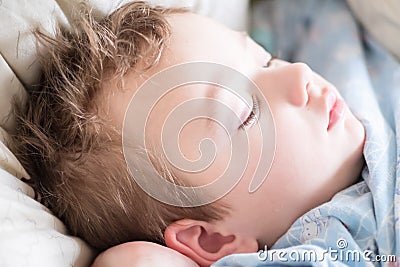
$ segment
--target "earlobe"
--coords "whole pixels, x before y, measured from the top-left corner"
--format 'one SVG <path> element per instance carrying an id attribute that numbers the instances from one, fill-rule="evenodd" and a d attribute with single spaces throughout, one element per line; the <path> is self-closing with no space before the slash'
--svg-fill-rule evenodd
<path id="1" fill-rule="evenodd" d="M 225 256 L 235 253 L 252 252 L 256 252 L 258 248 L 257 240 L 246 237 L 244 238 L 234 234 L 222 234 L 217 230 L 213 224 L 207 222 L 185 219 L 173 223 L 167 227 L 164 234 L 166 245 L 171 248 L 189 257 L 200 265 L 203 266 L 208 266 Z"/>

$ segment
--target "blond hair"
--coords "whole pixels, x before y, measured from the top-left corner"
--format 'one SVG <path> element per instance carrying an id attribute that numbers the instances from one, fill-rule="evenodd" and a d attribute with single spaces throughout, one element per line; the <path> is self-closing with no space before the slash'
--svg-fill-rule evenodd
<path id="1" fill-rule="evenodd" d="M 54 38 L 37 31 L 36 36 L 42 49 L 46 52 L 41 58 L 43 73 L 40 85 L 33 87 L 29 92 L 29 99 L 25 106 L 17 108 L 18 121 L 13 150 L 25 168 L 31 176 L 35 190 L 39 193 L 41 202 L 45 205 L 66 224 L 71 234 L 80 236 L 96 249 L 103 250 L 120 243 L 137 240 L 150 241 L 164 244 L 163 232 L 170 223 L 185 218 L 207 221 L 220 220 L 227 211 L 223 205 L 210 205 L 191 208 L 174 207 L 160 202 L 147 195 L 133 180 L 124 160 L 121 143 L 121 133 L 99 116 L 99 101 L 94 101 L 102 89 L 102 82 L 106 73 L 112 73 L 113 77 L 122 78 L 129 71 L 138 67 L 139 63 L 149 69 L 157 64 L 171 32 L 165 15 L 183 11 L 178 9 L 168 9 L 150 6 L 144 2 L 132 2 L 118 9 L 108 16 L 97 22 L 87 8 L 83 9 L 71 28 L 67 30 L 58 29 Z M 172 174 L 164 169 L 163 174 Z"/>

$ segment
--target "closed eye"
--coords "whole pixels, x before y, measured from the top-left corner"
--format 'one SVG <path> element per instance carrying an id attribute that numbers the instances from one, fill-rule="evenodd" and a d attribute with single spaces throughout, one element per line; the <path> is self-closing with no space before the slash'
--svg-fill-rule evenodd
<path id="1" fill-rule="evenodd" d="M 249 125 L 251 126 L 257 118 L 259 113 L 259 106 L 258 99 L 253 94 L 252 98 L 253 102 L 253 106 L 251 111 L 250 113 L 246 119 L 239 127 L 239 129 L 244 129 L 248 127 Z"/>
<path id="2" fill-rule="evenodd" d="M 273 61 L 273 60 L 277 59 L 277 57 L 273 55 L 272 55 L 263 67 L 263 68 L 267 68 L 270 67 Z"/>

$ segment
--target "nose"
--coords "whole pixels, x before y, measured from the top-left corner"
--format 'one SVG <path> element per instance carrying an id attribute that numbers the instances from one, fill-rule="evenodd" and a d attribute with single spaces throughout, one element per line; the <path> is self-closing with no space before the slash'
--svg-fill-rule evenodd
<path id="1" fill-rule="evenodd" d="M 298 106 L 303 106 L 307 104 L 308 98 L 308 92 L 311 85 L 313 73 L 309 66 L 303 63 L 293 63 L 281 62 L 276 68 L 276 75 L 279 75 L 278 79 L 279 83 L 278 85 L 279 89 L 286 99 L 293 105 Z"/>

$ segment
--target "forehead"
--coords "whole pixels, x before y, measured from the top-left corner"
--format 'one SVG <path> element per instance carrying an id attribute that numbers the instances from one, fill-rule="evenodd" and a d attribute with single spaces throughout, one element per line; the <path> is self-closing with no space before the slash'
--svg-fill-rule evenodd
<path id="1" fill-rule="evenodd" d="M 177 64 L 184 62 L 197 61 L 205 61 L 216 62 L 234 67 L 237 67 L 238 61 L 243 58 L 246 36 L 242 33 L 234 31 L 215 21 L 205 17 L 190 13 L 175 14 L 168 17 L 168 21 L 171 26 L 172 34 L 169 42 L 163 56 L 164 63 L 168 65 Z M 162 63 L 160 67 L 166 67 Z"/>

